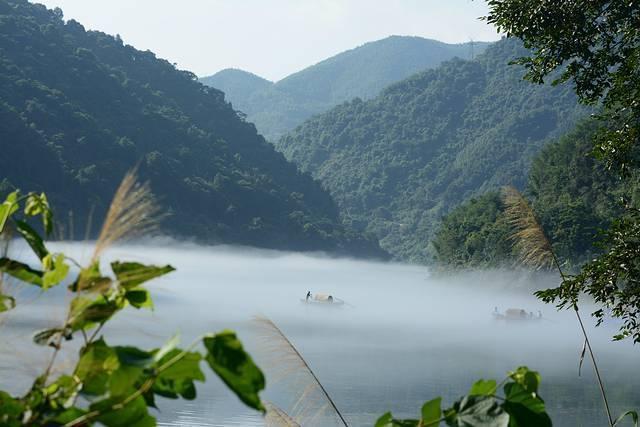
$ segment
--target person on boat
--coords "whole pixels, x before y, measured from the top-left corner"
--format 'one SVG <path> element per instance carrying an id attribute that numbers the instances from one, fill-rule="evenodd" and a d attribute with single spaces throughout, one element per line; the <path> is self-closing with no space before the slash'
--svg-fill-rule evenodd
<path id="1" fill-rule="evenodd" d="M 309 290 L 306 295 L 306 301 L 308 302 L 309 300 L 312 296 L 311 292 Z"/>
<path id="2" fill-rule="evenodd" d="M 334 296 L 329 295 L 327 299 L 329 303 L 333 303 L 334 298 L 332 297 Z"/>

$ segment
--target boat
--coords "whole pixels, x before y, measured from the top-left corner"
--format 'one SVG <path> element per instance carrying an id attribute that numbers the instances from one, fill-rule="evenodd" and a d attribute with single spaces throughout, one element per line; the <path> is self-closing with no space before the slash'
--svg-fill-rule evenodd
<path id="1" fill-rule="evenodd" d="M 520 308 L 511 308 L 507 309 L 504 313 L 500 313 L 496 307 L 492 314 L 494 319 L 498 320 L 515 321 L 536 321 L 542 319 L 542 314 L 539 310 L 537 314 L 535 314 L 532 312 L 528 312 L 524 309 Z"/>
<path id="2" fill-rule="evenodd" d="M 299 300 L 305 304 L 323 306 L 341 306 L 345 304 L 344 300 L 340 299 L 328 294 L 316 294 L 312 297 Z"/>

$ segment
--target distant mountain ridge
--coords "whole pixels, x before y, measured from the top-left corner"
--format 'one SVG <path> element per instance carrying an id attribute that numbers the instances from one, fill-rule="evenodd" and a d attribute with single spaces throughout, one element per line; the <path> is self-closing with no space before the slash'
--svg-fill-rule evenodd
<path id="1" fill-rule="evenodd" d="M 364 99 L 372 98 L 388 85 L 423 70 L 437 66 L 442 62 L 457 57 L 467 59 L 482 52 L 491 43 L 485 42 L 450 44 L 419 37 L 392 36 L 387 38 L 362 45 L 334 56 L 274 83 L 245 71 L 233 69 L 222 70 L 212 76 L 200 78 L 201 82 L 225 92 L 227 100 L 247 115 L 247 119 L 256 124 L 257 130 L 270 140 L 274 140 L 312 116 L 324 112 L 341 103 L 357 97 Z"/>
<path id="2" fill-rule="evenodd" d="M 345 222 L 375 234 L 383 247 L 399 259 L 424 262 L 432 258 L 428 246 L 443 216 L 465 200 L 506 184 L 524 186 L 531 159 L 551 140 L 567 132 L 589 110 L 579 105 L 570 86 L 535 85 L 523 80 L 524 70 L 518 66 L 508 65 L 510 61 L 527 53 L 516 40 L 505 39 L 492 45 L 474 61 L 455 59 L 390 86 L 377 97 L 366 101 L 355 99 L 309 120 L 277 142 L 275 146 L 304 171 L 309 172 L 329 189 L 340 207 Z"/>
<path id="3" fill-rule="evenodd" d="M 73 227 L 68 223 L 66 237 L 83 236 L 95 206 L 94 234 L 115 190 L 127 170 L 137 164 L 142 181 L 147 179 L 169 216 L 163 223 L 163 232 L 213 243 L 229 243 L 290 250 L 319 250 L 357 255 L 384 255 L 377 245 L 341 225 L 335 203 L 327 192 L 308 175 L 301 173 L 257 133 L 253 125 L 243 120 L 218 90 L 200 84 L 192 73 L 178 70 L 167 61 L 124 44 L 121 39 L 100 32 L 88 31 L 75 20 L 64 21 L 60 9 L 50 10 L 26 0 L 0 0 L 0 179 L 0 196 L 17 187 L 25 191 L 46 191 L 57 213 L 57 219 L 67 224 L 67 212 L 73 212 Z"/>

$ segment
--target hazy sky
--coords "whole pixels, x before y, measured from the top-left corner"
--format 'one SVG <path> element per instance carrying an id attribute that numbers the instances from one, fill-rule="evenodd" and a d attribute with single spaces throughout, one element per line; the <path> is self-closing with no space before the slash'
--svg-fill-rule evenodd
<path id="1" fill-rule="evenodd" d="M 380 39 L 390 35 L 416 35 L 448 42 L 464 42 L 470 40 L 494 40 L 498 38 L 495 30 L 476 18 L 486 13 L 485 0 L 179 0 L 38 0 L 49 7 L 62 7 L 66 19 L 76 19 L 87 28 L 121 35 L 125 42 L 143 50 L 147 49 L 201 76 L 209 75 L 228 67 L 242 68 L 272 80 L 277 80 L 335 54 L 373 40 Z"/>

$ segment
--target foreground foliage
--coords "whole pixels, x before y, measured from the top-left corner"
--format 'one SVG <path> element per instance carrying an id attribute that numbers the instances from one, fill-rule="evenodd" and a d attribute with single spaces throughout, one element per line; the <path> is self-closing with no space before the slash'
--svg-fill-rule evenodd
<path id="1" fill-rule="evenodd" d="M 374 427 L 436 427 L 444 423 L 449 426 L 463 427 L 468 426 L 505 427 L 510 426 L 529 427 L 545 427 L 553 425 L 547 412 L 544 401 L 538 393 L 540 382 L 540 374 L 525 367 L 520 367 L 516 370 L 509 373 L 507 378 L 499 384 L 494 380 L 480 380 L 475 383 L 467 394 L 453 404 L 450 408 L 442 409 L 442 399 L 438 398 L 428 401 L 423 405 L 419 419 L 395 419 L 390 412 L 380 417 Z M 501 385 L 503 394 L 499 395 Z"/>
<path id="2" fill-rule="evenodd" d="M 104 325 L 125 308 L 130 306 L 136 309 L 153 308 L 150 292 L 142 285 L 175 270 L 170 265 L 158 266 L 116 261 L 111 263 L 111 275 L 102 270 L 99 257 L 109 240 L 99 241 L 89 266 L 80 266 L 72 273 L 73 260 L 63 253 L 50 252 L 36 228 L 42 228 L 47 236 L 52 232 L 53 218 L 46 195 L 32 193 L 24 195 L 17 191 L 10 194 L 0 207 L 0 235 L 10 229 L 15 230 L 31 248 L 42 265 L 36 268 L 20 261 L 6 257 L 0 258 L 0 280 L 5 275 L 40 288 L 44 292 L 56 286 L 66 285 L 72 295 L 65 320 L 56 327 L 36 332 L 33 337 L 35 344 L 51 347 L 52 355 L 49 363 L 24 396 L 13 396 L 0 390 L 0 425 L 9 427 L 25 425 L 70 426 L 87 426 L 96 423 L 109 427 L 152 426 L 156 424 L 149 408 L 156 408 L 156 397 L 192 399 L 196 397 L 196 383 L 206 380 L 201 366 L 204 362 L 248 407 L 265 411 L 258 394 L 265 386 L 265 377 L 243 348 L 235 333 L 231 331 L 203 335 L 186 348 L 178 348 L 179 339 L 175 336 L 159 348 L 146 350 L 131 346 L 111 346 L 100 333 Z M 144 215 L 146 197 L 126 202 L 128 195 L 140 195 L 146 188 L 133 185 L 126 189 L 126 178 L 112 205 L 102 234 L 106 236 L 121 236 L 127 224 L 118 224 L 124 217 L 137 227 L 141 224 L 131 216 Z M 73 339 L 82 341 L 76 365 L 70 370 L 58 375 L 55 360 L 65 343 Z M 0 312 L 14 309 L 17 300 L 5 293 L 0 285 Z M 39 216 L 41 224 L 32 223 Z"/>

